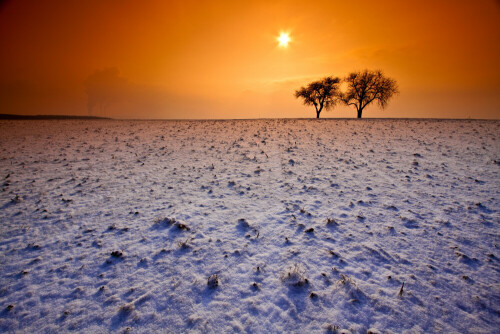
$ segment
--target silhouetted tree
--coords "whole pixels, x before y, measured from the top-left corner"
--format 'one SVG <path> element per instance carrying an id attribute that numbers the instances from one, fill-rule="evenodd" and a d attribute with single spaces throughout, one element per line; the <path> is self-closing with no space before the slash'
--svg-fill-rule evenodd
<path id="1" fill-rule="evenodd" d="M 105 69 L 96 71 L 85 80 L 84 84 L 88 99 L 88 108 L 89 116 L 92 115 L 92 112 L 95 107 L 99 108 L 99 114 L 102 116 L 107 106 L 121 96 L 124 92 L 126 81 L 125 79 L 119 76 L 119 70 L 116 68 L 107 68 Z"/>
<path id="2" fill-rule="evenodd" d="M 350 73 L 344 80 L 347 85 L 347 91 L 342 94 L 342 101 L 347 105 L 354 105 L 357 111 L 357 118 L 361 118 L 362 116 L 363 109 L 373 101 L 377 101 L 380 107 L 384 109 L 392 96 L 399 93 L 396 81 L 390 78 L 385 77 L 381 71 L 375 71 L 363 70 L 365 71 Z"/>
<path id="3" fill-rule="evenodd" d="M 336 104 L 340 96 L 339 87 L 341 80 L 337 77 L 327 77 L 318 81 L 312 82 L 307 87 L 302 87 L 295 92 L 295 98 L 303 98 L 305 105 L 314 105 L 316 110 L 317 117 L 318 119 L 323 108 L 327 110 L 332 109 Z"/>

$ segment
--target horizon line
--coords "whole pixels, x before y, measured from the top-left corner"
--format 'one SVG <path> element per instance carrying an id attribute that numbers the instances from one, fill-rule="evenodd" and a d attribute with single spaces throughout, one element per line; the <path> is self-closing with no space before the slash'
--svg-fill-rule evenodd
<path id="1" fill-rule="evenodd" d="M 0 114 L 0 120 L 62 120 L 66 119 L 83 120 L 102 120 L 145 121 L 218 121 L 249 120 L 362 120 L 366 119 L 375 120 L 484 120 L 499 121 L 500 118 L 465 118 L 413 117 L 365 117 L 361 118 L 353 117 L 325 117 L 321 118 L 311 117 L 295 117 L 257 118 L 176 118 L 119 118 L 99 116 L 55 114 L 41 114 L 33 115 L 11 114 Z"/>

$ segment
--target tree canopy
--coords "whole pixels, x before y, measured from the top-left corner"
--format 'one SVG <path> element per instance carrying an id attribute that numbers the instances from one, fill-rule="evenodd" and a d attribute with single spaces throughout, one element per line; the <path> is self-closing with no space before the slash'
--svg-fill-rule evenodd
<path id="1" fill-rule="evenodd" d="M 323 109 L 330 110 L 336 105 L 340 97 L 340 92 L 339 87 L 341 79 L 337 77 L 326 77 L 320 80 L 312 82 L 305 87 L 302 87 L 295 92 L 295 97 L 304 99 L 304 105 L 311 105 L 315 106 L 317 118 L 319 118 L 320 114 Z"/>
<path id="2" fill-rule="evenodd" d="M 384 76 L 381 71 L 374 71 L 364 70 L 365 71 L 351 73 L 343 80 L 347 85 L 347 89 L 345 93 L 343 93 L 341 99 L 347 105 L 353 105 L 357 111 L 357 117 L 361 119 L 363 110 L 365 107 L 374 101 L 377 101 L 379 106 L 383 109 L 387 106 L 388 102 L 392 96 L 399 93 L 398 86 L 395 80 Z"/>

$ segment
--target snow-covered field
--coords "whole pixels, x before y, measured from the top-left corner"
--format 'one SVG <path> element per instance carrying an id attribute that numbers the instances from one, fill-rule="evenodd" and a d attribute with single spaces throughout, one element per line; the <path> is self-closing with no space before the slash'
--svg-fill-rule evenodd
<path id="1" fill-rule="evenodd" d="M 372 333 L 401 332 L 424 333 L 498 333 L 500 324 L 500 121 L 410 120 L 311 120 L 158 121 L 0 121 L 0 332 L 59 332 L 223 332 Z"/>

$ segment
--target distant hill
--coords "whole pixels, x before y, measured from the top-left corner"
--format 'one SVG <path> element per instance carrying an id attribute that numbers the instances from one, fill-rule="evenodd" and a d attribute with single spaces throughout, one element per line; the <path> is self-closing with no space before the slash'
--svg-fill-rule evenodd
<path id="1" fill-rule="evenodd" d="M 94 116 L 82 116 L 60 115 L 27 115 L 5 114 L 0 114 L 0 120 L 62 120 L 77 119 L 86 120 L 84 119 L 92 120 L 96 120 L 111 119 L 109 118 L 100 117 Z"/>

